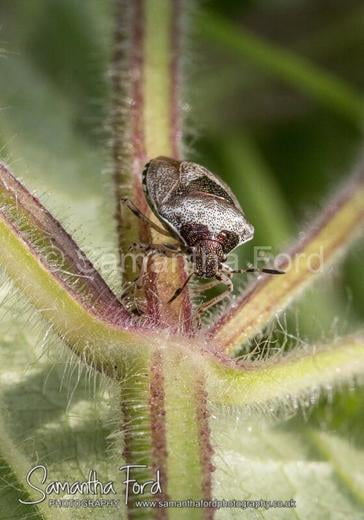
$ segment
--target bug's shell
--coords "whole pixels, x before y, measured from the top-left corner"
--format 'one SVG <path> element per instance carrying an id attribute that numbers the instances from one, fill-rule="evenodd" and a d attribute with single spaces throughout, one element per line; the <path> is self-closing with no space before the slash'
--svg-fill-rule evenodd
<path id="1" fill-rule="evenodd" d="M 143 187 L 148 203 L 155 214 L 163 223 L 168 230 L 186 246 L 192 246 L 200 240 L 215 240 L 221 243 L 225 254 L 229 253 L 234 248 L 253 238 L 254 232 L 253 226 L 247 221 L 238 201 L 227 185 L 217 176 L 202 166 L 188 161 L 179 161 L 165 157 L 157 157 L 148 163 L 143 172 Z"/>

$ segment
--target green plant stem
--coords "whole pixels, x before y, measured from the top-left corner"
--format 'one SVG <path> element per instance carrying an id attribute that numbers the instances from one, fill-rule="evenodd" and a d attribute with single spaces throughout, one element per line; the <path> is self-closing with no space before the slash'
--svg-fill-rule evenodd
<path id="1" fill-rule="evenodd" d="M 276 314 L 282 312 L 290 302 L 327 270 L 337 257 L 346 250 L 353 240 L 359 236 L 363 229 L 364 213 L 364 182 L 363 165 L 360 165 L 356 173 L 328 203 L 326 210 L 304 235 L 281 259 L 275 266 L 286 273 L 280 277 L 265 276 L 251 285 L 214 326 L 211 333 L 216 342 L 217 348 L 231 353 L 242 344 L 260 333 L 265 326 L 273 319 Z"/>
<path id="2" fill-rule="evenodd" d="M 180 88 L 180 61 L 182 49 L 183 3 L 178 0 L 139 0 L 132 2 L 118 1 L 121 29 L 116 32 L 116 48 L 129 48 L 127 55 L 115 54 L 113 75 L 114 79 L 114 107 L 125 107 L 114 114 L 114 156 L 117 205 L 121 196 L 129 196 L 140 209 L 151 218 L 155 219 L 148 207 L 142 190 L 141 175 L 146 161 L 161 155 L 181 158 L 182 135 L 179 92 Z M 208 416 L 203 381 L 199 372 L 194 370 L 181 352 L 173 349 L 170 337 L 164 346 L 161 339 L 160 348 L 135 373 L 140 374 L 144 383 L 138 383 L 138 377 L 130 377 L 121 393 L 121 407 L 123 415 L 124 458 L 127 463 L 148 465 L 143 477 L 147 479 L 154 478 L 156 468 L 161 472 L 162 494 L 153 499 L 209 498 L 211 491 L 212 466 L 209 461 L 212 454 L 207 421 Z M 187 290 L 172 304 L 167 303 L 177 288 L 181 286 L 186 275 L 179 261 L 154 258 L 149 262 L 143 288 L 146 301 L 146 312 L 157 325 L 170 328 L 171 336 L 178 332 L 191 333 L 191 307 Z M 135 239 L 140 241 L 157 243 L 166 241 L 118 205 L 117 216 L 121 247 L 126 248 L 126 240 Z M 162 509 L 159 513 L 164 518 L 200 518 L 213 513 L 196 510 L 175 511 Z M 154 513 L 134 508 L 131 500 L 129 510 L 130 518 L 149 517 Z M 127 108 L 123 99 L 125 88 L 121 89 L 121 77 L 129 78 L 128 95 L 132 101 Z M 126 155 L 118 131 L 130 139 L 131 147 Z M 133 228 L 140 228 L 137 235 L 130 233 Z M 129 424 L 133 424 L 132 435 L 127 432 Z M 158 269 L 162 260 L 164 269 Z M 137 410 L 142 410 L 141 418 Z M 131 367 L 131 376 L 135 370 Z"/>
<path id="3" fill-rule="evenodd" d="M 236 135 L 229 135 L 221 146 L 224 170 L 231 172 L 231 187 L 241 202 L 244 209 L 249 217 L 254 216 L 255 235 L 252 245 L 267 246 L 276 252 L 287 246 L 295 235 L 297 230 L 293 223 L 293 217 L 281 192 L 269 168 L 253 140 L 247 133 L 240 133 Z M 318 291 L 306 303 L 305 299 L 299 303 L 299 321 L 298 326 L 300 334 L 304 335 L 312 333 L 315 317 L 320 315 L 320 325 L 324 324 L 329 327 L 335 316 L 341 315 L 343 308 L 334 290 L 330 296 L 323 295 Z"/>
<path id="4" fill-rule="evenodd" d="M 84 254 L 56 220 L 11 174 L 5 166 L 0 163 L 0 266 L 39 312 L 52 326 L 54 330 L 77 356 L 94 368 L 116 378 L 123 377 L 119 371 L 127 358 L 134 359 L 149 353 L 148 343 L 132 324 L 131 317 Z"/>
<path id="5" fill-rule="evenodd" d="M 263 411 L 270 407 L 274 412 L 280 406 L 297 408 L 305 395 L 311 396 L 313 392 L 325 391 L 325 387 L 332 388 L 333 383 L 349 383 L 357 376 L 363 375 L 364 361 L 364 342 L 361 336 L 340 339 L 336 344 L 328 345 L 319 345 L 315 347 L 308 353 L 302 350 L 300 354 L 298 349 L 292 353 L 274 360 L 269 360 L 257 363 L 242 363 L 240 367 L 223 368 L 214 362 L 210 363 L 211 371 L 208 381 L 209 397 L 216 403 L 226 405 L 246 406 L 258 410 L 260 406 Z"/>
<path id="6" fill-rule="evenodd" d="M 196 500 L 211 496 L 211 472 L 210 461 L 212 453 L 209 439 L 210 433 L 206 409 L 204 381 L 198 367 L 192 363 L 182 353 L 168 351 L 164 357 L 166 428 L 166 440 L 169 447 L 167 464 L 168 472 L 168 493 L 171 499 L 182 500 L 190 498 Z M 207 510 L 203 513 L 197 509 L 185 508 L 174 516 L 179 519 L 197 519 L 212 516 L 212 511 Z"/>

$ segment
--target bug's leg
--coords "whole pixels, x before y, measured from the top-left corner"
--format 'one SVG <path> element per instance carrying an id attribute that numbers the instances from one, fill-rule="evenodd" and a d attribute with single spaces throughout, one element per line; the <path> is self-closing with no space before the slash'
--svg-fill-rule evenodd
<path id="1" fill-rule="evenodd" d="M 139 275 L 135 279 L 128 283 L 123 292 L 122 297 L 126 295 L 130 290 L 131 288 L 140 289 L 142 286 L 143 279 L 146 271 L 149 258 L 154 255 L 163 255 L 169 257 L 173 257 L 174 255 L 183 254 L 184 252 L 178 245 L 170 244 L 151 244 L 135 243 L 130 246 L 129 250 L 138 250 L 145 253 L 141 264 Z M 177 298 L 187 285 L 194 273 L 192 273 L 186 280 L 181 288 L 177 289 L 175 293 L 168 303 L 172 302 L 176 298 Z"/>
<path id="2" fill-rule="evenodd" d="M 197 310 L 197 314 L 198 318 L 211 307 L 219 303 L 226 298 L 230 296 L 233 290 L 233 284 L 231 280 L 230 276 L 224 273 L 220 273 L 222 274 L 217 277 L 218 283 L 223 283 L 227 286 L 225 291 L 211 299 L 199 306 Z"/>
<path id="3" fill-rule="evenodd" d="M 135 216 L 139 218 L 145 222 L 151 227 L 158 232 L 166 236 L 170 236 L 170 233 L 166 230 L 156 224 L 145 215 L 135 206 L 133 202 L 128 199 L 124 198 L 122 198 L 120 202 L 120 204 L 124 204 L 130 211 L 132 211 Z"/>
<path id="4" fill-rule="evenodd" d="M 150 249 L 149 244 L 136 243 L 129 247 L 129 251 L 133 249 L 143 251 L 146 253 L 140 263 L 140 259 L 138 259 L 137 263 L 139 271 L 138 275 L 132 280 L 127 282 L 124 289 L 121 294 L 121 297 L 125 296 L 129 292 L 131 288 L 138 289 L 142 288 L 142 281 L 146 270 L 148 259 L 152 255 L 154 251 Z"/>
<path id="5" fill-rule="evenodd" d="M 163 250 L 164 245 L 154 244 L 144 244 L 140 243 L 138 244 L 134 244 L 128 249 L 134 248 L 144 252 L 145 254 L 142 260 L 139 264 L 139 268 L 140 270 L 138 275 L 130 284 L 134 286 L 138 289 L 141 289 L 144 276 L 146 272 L 149 258 L 156 254 L 161 254 L 167 256 L 172 256 L 173 254 L 177 254 L 177 251 L 171 250 L 171 253 L 168 253 L 164 248 Z"/>
<path id="6" fill-rule="evenodd" d="M 148 260 L 150 254 L 147 253 L 143 259 L 140 265 L 140 262 L 139 265 L 139 272 L 137 276 L 132 280 L 126 283 L 125 289 L 122 291 L 121 296 L 122 297 L 127 294 L 130 290 L 132 288 L 136 289 L 140 289 L 142 286 L 142 281 L 145 273 Z"/>
<path id="7" fill-rule="evenodd" d="M 133 280 L 126 282 L 122 290 L 120 295 L 120 299 L 123 299 L 129 292 L 132 287 L 134 287 L 134 286 L 138 280 L 139 276 Z"/>
<path id="8" fill-rule="evenodd" d="M 129 248 L 129 252 L 131 250 L 144 252 L 149 255 L 155 254 L 159 254 L 170 257 L 174 255 L 181 254 L 183 253 L 182 249 L 177 245 L 171 244 L 153 244 L 133 243 Z"/>
<path id="9" fill-rule="evenodd" d="M 149 257 L 152 254 L 148 253 L 144 257 L 142 261 L 139 265 L 139 272 L 137 276 L 132 280 L 126 283 L 124 288 L 121 294 L 120 298 L 129 304 L 132 302 L 131 312 L 140 316 L 144 313 L 144 310 L 140 308 L 139 304 L 135 296 L 136 296 L 137 291 L 141 289 L 143 285 L 143 280 L 147 267 Z M 133 296 L 131 297 L 127 294 L 133 289 Z"/>
<path id="10" fill-rule="evenodd" d="M 126 287 L 122 293 L 122 296 L 128 292 L 131 287 L 141 288 L 142 284 L 143 277 L 145 273 L 149 257 L 158 254 L 163 255 L 168 257 L 172 257 L 175 255 L 182 254 L 183 250 L 177 245 L 171 244 L 154 244 L 134 243 L 129 247 L 129 251 L 133 250 L 138 251 L 144 252 L 145 254 L 140 265 L 139 264 L 140 271 L 137 277 L 133 280 L 127 283 Z"/>
<path id="11" fill-rule="evenodd" d="M 195 274 L 193 271 L 186 279 L 182 286 L 177 289 L 174 294 L 168 301 L 168 303 L 172 303 L 183 291 L 187 286 L 190 281 Z"/>
<path id="12" fill-rule="evenodd" d="M 120 298 L 122 298 L 126 296 L 132 288 L 136 289 L 140 289 L 142 285 L 141 283 L 145 272 L 145 267 L 144 262 L 143 262 L 139 273 L 137 277 L 130 281 L 126 283 L 124 288 L 121 293 Z"/>
<path id="13" fill-rule="evenodd" d="M 209 282 L 202 284 L 194 289 L 194 292 L 199 293 L 201 293 L 213 288 L 222 283 L 223 283 L 222 280 L 216 278 L 216 279 L 213 280 Z"/>

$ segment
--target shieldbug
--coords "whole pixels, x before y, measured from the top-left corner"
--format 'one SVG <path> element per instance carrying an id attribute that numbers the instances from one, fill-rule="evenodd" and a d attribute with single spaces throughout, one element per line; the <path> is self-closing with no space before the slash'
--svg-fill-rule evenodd
<path id="1" fill-rule="evenodd" d="M 182 253 L 190 256 L 193 269 L 183 286 L 179 288 L 169 300 L 170 303 L 183 291 L 193 276 L 212 279 L 209 283 L 205 283 L 202 287 L 203 291 L 222 283 L 226 285 L 226 290 L 200 307 L 200 313 L 224 299 L 232 290 L 232 275 L 239 272 L 262 272 L 272 274 L 284 274 L 276 269 L 258 269 L 252 268 L 233 270 L 225 263 L 228 255 L 237 247 L 252 239 L 254 234 L 254 228 L 248 221 L 237 199 L 228 186 L 217 176 L 201 165 L 188 161 L 180 161 L 162 156 L 151 160 L 146 164 L 142 174 L 143 189 L 149 206 L 164 227 L 160 227 L 150 220 L 126 198 L 122 201 L 138 216 L 159 232 L 165 235 L 175 237 L 180 248 L 150 244 L 142 247 L 150 253 L 156 252 L 169 255 Z"/>

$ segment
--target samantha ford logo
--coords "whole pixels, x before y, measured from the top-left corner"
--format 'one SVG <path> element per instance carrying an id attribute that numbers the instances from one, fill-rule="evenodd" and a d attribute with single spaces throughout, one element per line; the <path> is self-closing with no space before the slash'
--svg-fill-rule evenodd
<path id="1" fill-rule="evenodd" d="M 66 481 L 52 480 L 48 479 L 48 470 L 46 466 L 40 464 L 30 469 L 26 476 L 26 482 L 29 489 L 28 494 L 29 500 L 18 499 L 20 503 L 28 505 L 40 504 L 48 499 L 48 507 L 59 508 L 69 508 L 88 507 L 92 508 L 107 507 L 120 507 L 120 501 L 116 496 L 122 497 L 125 505 L 134 497 L 133 505 L 137 508 L 211 508 L 215 509 L 228 508 L 250 509 L 295 508 L 297 503 L 293 498 L 286 500 L 271 500 L 261 499 L 255 500 L 231 499 L 204 499 L 166 500 L 163 494 L 160 479 L 160 473 L 158 469 L 155 473 L 154 478 L 149 480 L 141 480 L 141 476 L 149 466 L 134 464 L 122 466 L 119 470 L 125 479 L 117 483 L 124 485 L 123 494 L 117 489 L 113 480 L 103 482 L 99 479 L 96 471 L 91 468 L 87 480 Z"/>
<path id="2" fill-rule="evenodd" d="M 32 500 L 26 500 L 18 499 L 21 504 L 32 505 L 43 503 L 49 497 L 54 495 L 71 496 L 78 495 L 97 496 L 111 496 L 117 494 L 113 481 L 104 482 L 98 479 L 97 472 L 91 469 L 89 472 L 88 479 L 83 481 L 63 481 L 55 480 L 49 481 L 47 467 L 43 465 L 37 465 L 29 470 L 26 476 L 26 483 L 32 490 Z M 138 470 L 147 468 L 146 465 L 126 465 L 119 468 L 120 472 L 124 472 L 125 478 L 122 482 L 125 491 L 125 505 L 131 496 L 148 494 L 155 495 L 162 492 L 159 469 L 156 472 L 155 479 L 139 482 L 136 477 Z"/>

